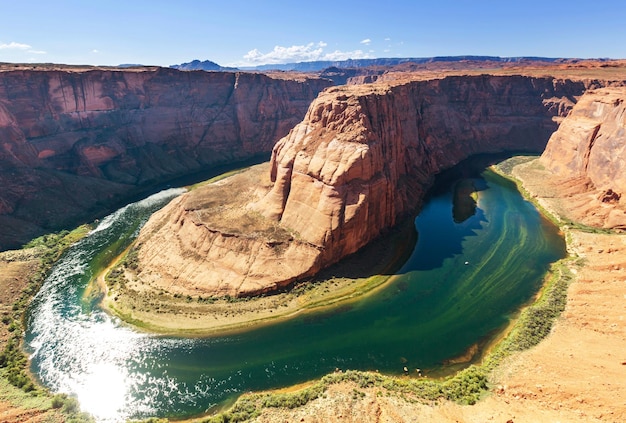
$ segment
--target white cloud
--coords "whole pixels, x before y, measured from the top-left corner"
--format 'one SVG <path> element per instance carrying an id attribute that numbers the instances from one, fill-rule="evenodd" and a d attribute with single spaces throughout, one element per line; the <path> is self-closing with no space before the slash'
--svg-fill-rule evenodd
<path id="1" fill-rule="evenodd" d="M 27 44 L 14 42 L 7 43 L 0 43 L 0 50 L 8 50 L 17 53 L 25 51 L 25 52 L 30 54 L 41 55 L 46 54 L 46 52 L 41 50 L 34 50 L 31 46 Z M 34 60 L 34 57 L 29 60 Z"/>
<path id="2" fill-rule="evenodd" d="M 337 50 L 333 52 L 325 54 L 321 60 L 328 60 L 335 61 L 351 59 L 359 59 L 370 58 L 370 56 L 361 50 L 357 50 L 346 52 L 341 51 Z"/>
<path id="3" fill-rule="evenodd" d="M 390 37 L 387 37 L 383 40 L 388 41 L 392 40 L 391 39 Z"/>
<path id="4" fill-rule="evenodd" d="M 318 43 L 310 43 L 306 45 L 296 45 L 288 47 L 279 46 L 275 46 L 271 52 L 267 53 L 263 53 L 257 49 L 249 51 L 244 57 L 244 59 L 252 63 L 262 63 L 273 64 L 284 63 L 294 61 L 303 61 L 318 60 L 323 53 L 323 49 L 327 44 L 323 42 Z"/>
<path id="5" fill-rule="evenodd" d="M 367 38 L 368 39 L 365 39 L 359 42 L 362 44 L 369 45 L 371 43 L 371 39 Z"/>
<path id="6" fill-rule="evenodd" d="M 317 43 L 311 43 L 304 45 L 296 45 L 288 47 L 280 46 L 275 46 L 273 50 L 265 54 L 257 49 L 250 50 L 243 58 L 246 63 L 238 65 L 241 66 L 263 64 L 275 64 L 324 60 L 338 60 L 368 58 L 369 56 L 361 50 L 343 52 L 338 50 L 328 53 L 324 52 L 324 49 L 328 44 L 322 41 Z"/>
<path id="7" fill-rule="evenodd" d="M 7 49 L 12 49 L 25 50 L 33 48 L 30 45 L 21 43 L 12 42 L 8 44 L 4 43 L 0 44 L 0 50 Z"/>
<path id="8" fill-rule="evenodd" d="M 93 49 L 92 52 L 93 53 L 97 54 L 98 52 L 99 54 L 99 50 L 95 49 Z"/>

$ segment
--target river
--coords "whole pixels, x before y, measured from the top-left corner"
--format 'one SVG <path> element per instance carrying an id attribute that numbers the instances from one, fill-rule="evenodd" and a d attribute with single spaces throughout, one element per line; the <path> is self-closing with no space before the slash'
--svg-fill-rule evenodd
<path id="1" fill-rule="evenodd" d="M 244 392 L 288 386 L 323 376 L 336 369 L 376 370 L 399 375 L 404 367 L 436 373 L 446 360 L 462 355 L 468 348 L 493 336 L 509 322 L 511 316 L 535 295 L 550 264 L 565 255 L 565 244 L 556 227 L 543 218 L 520 194 L 513 183 L 487 170 L 480 174 L 454 181 L 430 196 L 414 224 L 419 236 L 412 255 L 383 289 L 331 311 L 315 313 L 231 336 L 196 338 L 169 337 L 138 332 L 100 310 L 97 302 L 84 297 L 85 289 L 98 271 L 126 248 L 150 215 L 184 190 L 171 189 L 125 207 L 103 219 L 89 235 L 72 247 L 56 265 L 33 301 L 27 316 L 26 348 L 31 355 L 31 369 L 45 386 L 77 396 L 83 410 L 93 414 L 99 422 L 115 422 L 151 416 L 190 417 L 221 406 Z M 472 190 L 477 191 L 477 204 L 467 197 Z"/>

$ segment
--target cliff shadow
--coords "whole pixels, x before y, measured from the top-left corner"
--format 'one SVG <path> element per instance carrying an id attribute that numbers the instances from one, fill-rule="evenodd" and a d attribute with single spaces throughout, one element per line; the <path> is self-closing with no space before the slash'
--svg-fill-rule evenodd
<path id="1" fill-rule="evenodd" d="M 358 251 L 322 271 L 312 279 L 313 283 L 334 278 L 360 279 L 380 275 L 400 275 L 413 270 L 431 270 L 442 266 L 445 260 L 464 254 L 463 242 L 467 237 L 476 236 L 476 232 L 488 221 L 483 210 L 478 207 L 476 200 L 480 192 L 489 189 L 487 182 L 479 175 L 489 167 L 520 153 L 507 152 L 497 154 L 483 154 L 470 157 L 451 169 L 446 170 L 437 175 L 434 183 L 430 188 L 423 204 L 414 215 L 408 216 L 397 225 Z"/>

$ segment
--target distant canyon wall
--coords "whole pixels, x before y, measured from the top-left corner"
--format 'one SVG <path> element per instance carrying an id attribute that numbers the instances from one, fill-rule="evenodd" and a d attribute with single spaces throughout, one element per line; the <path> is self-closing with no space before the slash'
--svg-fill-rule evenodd
<path id="1" fill-rule="evenodd" d="M 26 71 L 0 71 L 0 223 L 4 228 L 0 233 L 0 249 L 17 246 L 36 234 L 103 213 L 123 201 L 139 188 L 153 186 L 173 177 L 207 169 L 214 166 L 248 159 L 261 153 L 269 154 L 274 144 L 302 119 L 311 101 L 332 82 L 321 79 L 275 79 L 262 74 L 222 72 L 183 72 L 170 69 L 157 68 L 148 70 Z"/>
<path id="2" fill-rule="evenodd" d="M 180 217 L 204 212 L 197 208 L 182 210 L 200 194 L 192 192 L 179 201 L 180 210 L 168 209 L 169 218 L 161 213 L 153 222 L 170 222 L 160 225 L 159 234 L 154 236 L 144 231 L 141 237 L 142 268 L 154 268 L 156 263 L 147 252 L 156 250 L 160 239 L 180 240 L 168 243 L 169 252 L 159 259 L 160 278 L 168 278 L 175 286 L 186 269 L 223 268 L 223 272 L 202 272 L 208 276 L 197 289 L 218 295 L 253 295 L 279 288 L 295 280 L 312 276 L 323 268 L 358 250 L 419 208 L 436 174 L 475 154 L 509 151 L 541 152 L 562 118 L 566 116 L 586 87 L 585 82 L 517 76 L 485 76 L 455 77 L 394 84 L 357 85 L 331 88 L 323 92 L 310 106 L 304 120 L 274 146 L 270 166 L 271 185 L 268 193 L 247 206 L 251 213 L 260 214 L 293 235 L 293 242 L 287 246 L 271 239 L 246 241 L 245 237 L 226 233 L 219 238 L 220 228 L 203 226 L 194 220 Z M 258 259 L 259 244 L 274 249 L 272 259 L 277 263 L 289 263 L 288 276 L 283 265 L 280 273 L 268 274 L 267 261 Z M 301 244 L 303 260 L 299 263 L 288 258 L 295 257 L 293 243 Z M 201 258 L 189 245 L 203 245 Z M 224 285 L 225 275 L 242 283 Z M 225 242 L 206 244 L 205 240 L 217 237 Z M 227 253 L 224 249 L 226 244 L 233 246 Z M 254 284 L 245 284 L 253 276 Z M 210 264 L 202 257 L 212 257 Z"/>

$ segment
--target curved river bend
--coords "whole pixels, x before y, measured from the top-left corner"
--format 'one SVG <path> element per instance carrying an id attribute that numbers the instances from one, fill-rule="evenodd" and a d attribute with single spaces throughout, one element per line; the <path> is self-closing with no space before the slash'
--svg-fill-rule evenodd
<path id="1" fill-rule="evenodd" d="M 43 384 L 54 390 L 76 395 L 84 411 L 92 413 L 98 420 L 115 422 L 150 416 L 186 417 L 199 414 L 233 399 L 243 392 L 282 387 L 317 378 L 338 368 L 401 373 L 403 368 L 438 369 L 445 360 L 461 355 L 470 347 L 506 325 L 510 316 L 537 292 L 550 263 L 564 256 L 564 243 L 556 228 L 541 217 L 532 205 L 523 199 L 512 183 L 486 170 L 476 178 L 463 180 L 479 190 L 478 208 L 469 201 L 468 214 L 453 208 L 454 188 L 430 197 L 415 223 L 419 236 L 412 255 L 390 283 L 375 293 L 331 311 L 312 313 L 284 322 L 232 336 L 204 338 L 177 338 L 138 333 L 99 309 L 96 301 L 84 300 L 85 289 L 94 274 L 127 247 L 150 214 L 183 190 L 169 190 L 127 206 L 104 219 L 88 236 L 74 246 L 56 265 L 33 302 L 28 315 L 26 344 L 32 358 L 31 367 Z"/>

